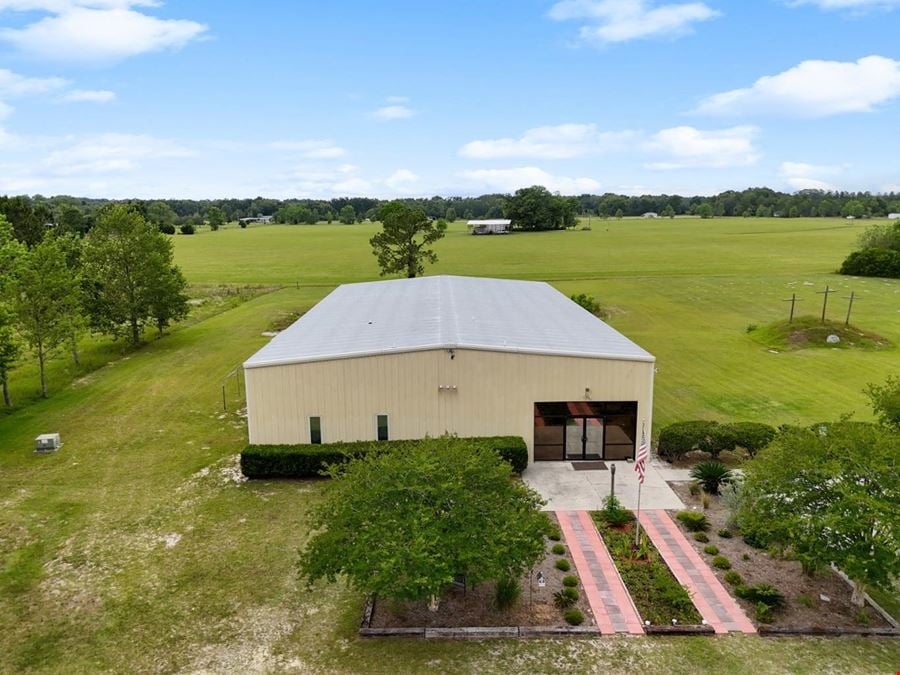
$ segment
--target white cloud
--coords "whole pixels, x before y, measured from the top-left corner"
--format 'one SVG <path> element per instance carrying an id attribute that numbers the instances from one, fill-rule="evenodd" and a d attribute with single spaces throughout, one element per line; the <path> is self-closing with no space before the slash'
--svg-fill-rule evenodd
<path id="1" fill-rule="evenodd" d="M 720 13 L 701 2 L 657 5 L 646 0 L 563 0 L 554 4 L 549 13 L 550 18 L 558 21 L 583 20 L 588 22 L 580 28 L 580 36 L 584 41 L 602 43 L 619 43 L 637 39 L 666 35 L 677 36 L 690 32 L 693 24 L 719 17 Z"/>
<path id="2" fill-rule="evenodd" d="M 154 7 L 156 2 L 128 0 L 34 0 L 36 1 L 0 2 L 0 10 L 27 11 L 40 11 L 50 14 L 20 28 L 5 28 L 0 31 L 0 39 L 9 42 L 25 53 L 42 58 L 56 60 L 98 62 L 115 61 L 148 52 L 179 48 L 206 32 L 208 27 L 198 22 L 178 19 L 161 19 L 135 10 L 134 7 Z"/>
<path id="3" fill-rule="evenodd" d="M 411 118 L 416 114 L 414 110 L 404 105 L 389 105 L 379 108 L 371 113 L 373 117 L 381 121 L 391 121 Z"/>
<path id="4" fill-rule="evenodd" d="M 891 9 L 896 7 L 900 7 L 900 0 L 795 0 L 789 4 L 794 6 L 813 5 L 824 10 L 847 10 L 862 11 L 872 9 Z"/>
<path id="5" fill-rule="evenodd" d="M 347 152 L 344 148 L 337 146 L 333 141 L 327 140 L 303 140 L 299 141 L 276 141 L 269 144 L 271 149 L 299 154 L 302 157 L 308 159 L 338 159 L 346 156 Z"/>
<path id="6" fill-rule="evenodd" d="M 818 190 L 833 191 L 838 188 L 834 185 L 822 179 L 824 177 L 839 175 L 847 167 L 834 165 L 817 165 L 808 163 L 787 161 L 780 164 L 779 174 L 786 184 L 795 190 Z"/>
<path id="7" fill-rule="evenodd" d="M 592 178 L 584 177 L 576 178 L 553 175 L 537 167 L 520 167 L 507 169 L 483 169 L 464 171 L 459 175 L 472 184 L 476 192 L 496 191 L 505 193 L 512 192 L 520 188 L 536 185 L 541 185 L 554 192 L 559 192 L 563 194 L 579 194 L 593 192 L 599 189 L 600 183 Z"/>
<path id="8" fill-rule="evenodd" d="M 556 126 L 547 126 L 530 129 L 518 138 L 505 138 L 473 141 L 463 146 L 459 151 L 460 156 L 477 159 L 520 158 L 553 159 L 566 159 L 601 153 L 611 150 L 623 148 L 636 137 L 636 132 L 600 132 L 595 124 L 565 124 Z"/>
<path id="9" fill-rule="evenodd" d="M 650 138 L 645 144 L 644 149 L 648 152 L 662 157 L 658 160 L 645 166 L 651 169 L 664 170 L 690 168 L 726 168 L 752 165 L 758 161 L 760 154 L 754 144 L 754 139 L 758 133 L 758 128 L 751 126 L 739 126 L 718 130 L 701 130 L 686 125 L 662 130 Z"/>
<path id="10" fill-rule="evenodd" d="M 884 57 L 872 55 L 852 62 L 809 60 L 779 74 L 760 78 L 751 87 L 732 90 L 714 95 L 701 102 L 697 112 L 709 114 L 779 114 L 803 117 L 819 117 L 852 112 L 868 112 L 900 95 L 900 62 Z"/>
<path id="11" fill-rule="evenodd" d="M 59 90 L 67 86 L 67 80 L 58 77 L 36 78 L 21 75 L 7 69 L 0 69 L 0 97 L 14 97 L 43 94 Z"/>
<path id="12" fill-rule="evenodd" d="M 83 90 L 75 89 L 63 94 L 60 100 L 64 102 L 77 102 L 106 103 L 111 102 L 117 98 L 115 92 L 104 90 Z"/>
<path id="13" fill-rule="evenodd" d="M 193 153 L 188 149 L 175 142 L 146 135 L 107 133 L 77 139 L 50 153 L 43 161 L 43 166 L 54 175 L 63 176 L 87 173 L 101 174 L 106 173 L 116 173 L 134 170 L 147 160 L 190 157 Z"/>
<path id="14" fill-rule="evenodd" d="M 400 191 L 408 189 L 420 181 L 420 177 L 413 172 L 407 169 L 399 169 L 382 181 L 387 187 L 395 191 Z"/>

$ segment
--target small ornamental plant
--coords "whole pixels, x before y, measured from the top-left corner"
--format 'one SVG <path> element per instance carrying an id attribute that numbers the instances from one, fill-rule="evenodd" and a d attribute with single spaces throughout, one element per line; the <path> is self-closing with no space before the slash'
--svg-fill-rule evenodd
<path id="1" fill-rule="evenodd" d="M 574 588 L 579 585 L 579 581 L 577 577 L 572 575 L 568 575 L 563 578 L 562 582 L 565 587 L 570 587 Z"/>
<path id="2" fill-rule="evenodd" d="M 728 570 L 731 568 L 731 564 L 728 558 L 724 556 L 718 555 L 712 559 L 712 565 L 718 569 L 724 570 Z"/>
<path id="3" fill-rule="evenodd" d="M 561 558 L 556 561 L 555 566 L 559 571 L 567 572 L 571 569 L 571 565 L 567 559 Z"/>
<path id="4" fill-rule="evenodd" d="M 557 543 L 552 546 L 552 553 L 557 555 L 561 555 L 565 554 L 566 550 L 564 545 Z"/>
<path id="5" fill-rule="evenodd" d="M 584 620 L 584 617 L 582 612 L 576 608 L 574 608 L 569 610 L 564 613 L 564 618 L 567 623 L 574 626 L 582 624 Z"/>
<path id="6" fill-rule="evenodd" d="M 718 555 L 719 549 L 715 544 L 709 544 L 703 549 L 706 554 L 713 555 Z"/>

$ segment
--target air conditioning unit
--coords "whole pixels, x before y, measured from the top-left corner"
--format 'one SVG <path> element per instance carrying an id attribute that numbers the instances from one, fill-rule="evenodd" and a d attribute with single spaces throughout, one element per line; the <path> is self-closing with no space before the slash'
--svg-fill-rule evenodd
<path id="1" fill-rule="evenodd" d="M 35 452 L 43 454 L 56 452 L 62 445 L 59 433 L 39 435 L 35 440 Z"/>

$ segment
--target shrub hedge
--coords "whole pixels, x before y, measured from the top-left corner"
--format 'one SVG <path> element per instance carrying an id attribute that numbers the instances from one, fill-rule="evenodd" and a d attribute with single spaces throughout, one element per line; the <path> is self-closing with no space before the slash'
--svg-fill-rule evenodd
<path id="1" fill-rule="evenodd" d="M 761 423 L 745 422 L 724 424 L 713 421 L 697 420 L 676 423 L 663 428 L 659 435 L 658 454 L 669 461 L 675 461 L 690 452 L 699 450 L 708 454 L 715 459 L 723 452 L 743 448 L 752 456 L 771 443 L 777 433 L 775 428 Z"/>
<path id="2" fill-rule="evenodd" d="M 277 445 L 250 445 L 241 454 L 241 470 L 246 477 L 252 479 L 291 478 L 308 478 L 321 476 L 326 467 L 333 464 L 340 464 L 372 452 L 401 450 L 421 441 L 411 440 L 396 441 L 369 441 L 323 444 Z M 518 437 L 479 437 L 456 439 L 474 449 L 487 449 L 496 453 L 510 464 L 515 473 L 520 473 L 527 467 L 528 453 L 525 441 Z"/>
<path id="3" fill-rule="evenodd" d="M 874 277 L 900 278 L 900 251 L 881 248 L 872 248 L 852 252 L 845 260 L 840 269 L 841 274 L 848 275 Z"/>

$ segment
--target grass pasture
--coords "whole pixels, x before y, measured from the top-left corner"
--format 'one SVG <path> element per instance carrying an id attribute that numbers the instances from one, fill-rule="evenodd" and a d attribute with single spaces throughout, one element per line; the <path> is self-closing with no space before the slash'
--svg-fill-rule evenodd
<path id="1" fill-rule="evenodd" d="M 852 279 L 832 274 L 867 224 L 836 219 L 674 219 L 592 220 L 591 230 L 472 237 L 458 221 L 435 247 L 441 260 L 427 272 L 547 280 L 565 293 L 588 292 L 613 311 L 609 322 L 657 356 L 655 426 L 687 418 L 738 419 L 779 423 L 812 422 L 850 412 L 858 419 L 870 418 L 862 387 L 900 369 L 900 352 L 895 348 L 872 354 L 825 349 L 773 354 L 746 334 L 749 324 L 762 326 L 788 317 L 789 304 L 781 301 L 797 292 L 799 314 L 820 315 L 822 291 L 827 284 L 840 292 L 830 295 L 828 317 L 843 323 L 851 290 L 860 298 L 853 309 L 853 324 L 900 345 L 900 280 Z M 272 226 L 226 230 L 175 239 L 177 259 L 191 280 L 204 283 L 293 284 L 318 288 L 322 297 L 337 283 L 378 279 L 377 267 L 367 242 L 378 226 L 366 225 Z"/>
<path id="2" fill-rule="evenodd" d="M 647 670 L 677 673 L 894 672 L 900 660 L 898 641 L 857 639 L 657 638 L 647 640 L 450 642 L 359 641 L 355 636 L 362 598 L 340 585 L 301 589 L 295 574 L 296 553 L 308 535 L 305 522 L 325 486 L 319 481 L 241 482 L 234 463 L 247 435 L 243 419 L 221 409 L 221 377 L 266 342 L 260 334 L 287 312 L 307 309 L 340 281 L 378 278 L 367 242 L 374 225 L 231 229 L 176 239 L 176 256 L 192 284 L 285 285 L 285 289 L 203 307 L 188 324 L 124 357 L 102 340 L 95 342 L 97 368 L 88 375 L 57 372 L 50 399 L 26 404 L 34 373 L 24 367 L 13 382 L 23 406 L 0 420 L 0 672 L 179 671 L 238 672 L 582 672 Z M 823 220 L 594 221 L 592 231 L 470 238 L 459 223 L 437 247 L 442 262 L 429 272 L 549 279 L 565 293 L 590 292 L 614 310 L 611 323 L 658 355 L 657 424 L 690 417 L 810 422 L 848 412 L 868 417 L 862 387 L 900 369 L 898 351 L 808 350 L 772 355 L 744 333 L 748 323 L 767 324 L 787 314 L 784 299 L 796 290 L 808 310 L 825 284 L 862 294 L 853 322 L 900 345 L 900 282 L 844 279 L 830 274 L 853 243 L 861 226 Z M 39 458 L 31 453 L 32 438 L 43 431 L 61 431 L 65 445 L 58 454 Z"/>

